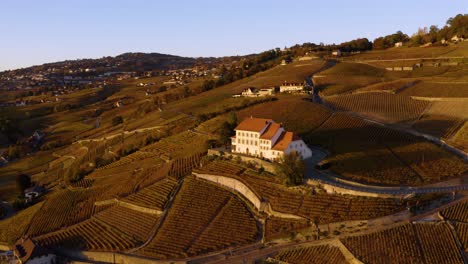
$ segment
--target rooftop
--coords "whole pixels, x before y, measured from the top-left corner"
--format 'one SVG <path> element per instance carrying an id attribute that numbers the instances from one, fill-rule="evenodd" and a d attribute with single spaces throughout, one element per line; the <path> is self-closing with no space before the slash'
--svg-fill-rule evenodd
<path id="1" fill-rule="evenodd" d="M 260 137 L 262 139 L 271 139 L 281 127 L 281 125 L 277 123 L 270 123 L 270 124 L 266 130 Z"/>
<path id="2" fill-rule="evenodd" d="M 284 151 L 289 145 L 292 141 L 299 140 L 299 138 L 295 133 L 291 132 L 283 132 L 282 134 L 275 145 L 274 145 L 272 149 L 275 150 Z"/>
<path id="3" fill-rule="evenodd" d="M 236 130 L 242 130 L 246 131 L 259 132 L 269 123 L 273 122 L 274 121 L 270 119 L 256 118 L 251 117 L 242 121 L 235 129 Z"/>

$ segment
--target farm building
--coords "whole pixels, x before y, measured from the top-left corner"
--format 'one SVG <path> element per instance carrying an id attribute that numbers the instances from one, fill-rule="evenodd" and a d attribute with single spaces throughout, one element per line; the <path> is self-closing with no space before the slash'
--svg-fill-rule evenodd
<path id="1" fill-rule="evenodd" d="M 394 47 L 402 47 L 403 46 L 403 42 L 398 42 L 394 44 Z"/>
<path id="2" fill-rule="evenodd" d="M 259 89 L 251 87 L 247 88 L 245 88 L 241 94 L 234 95 L 233 97 L 254 97 L 273 96 L 275 93 L 275 88 L 273 87 L 269 88 Z"/>
<path id="3" fill-rule="evenodd" d="M 303 92 L 305 87 L 308 85 L 305 82 L 301 83 L 289 83 L 285 81 L 280 87 L 280 92 L 293 93 L 299 92 Z"/>
<path id="4" fill-rule="evenodd" d="M 312 151 L 296 133 L 287 131 L 279 124 L 270 119 L 256 118 L 252 117 L 244 120 L 235 128 L 236 135 L 232 139 L 232 152 L 250 155 L 265 158 L 270 160 L 274 160 L 284 155 L 293 152 L 297 152 L 304 159 L 308 158 L 312 156 Z"/>

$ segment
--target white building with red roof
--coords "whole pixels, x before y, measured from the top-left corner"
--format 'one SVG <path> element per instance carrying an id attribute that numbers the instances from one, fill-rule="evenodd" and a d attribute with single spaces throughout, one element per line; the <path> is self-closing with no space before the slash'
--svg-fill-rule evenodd
<path id="1" fill-rule="evenodd" d="M 308 158 L 312 156 L 312 151 L 299 136 L 292 132 L 287 131 L 279 124 L 270 119 L 256 118 L 251 117 L 244 120 L 235 128 L 236 135 L 231 138 L 232 146 L 231 148 L 233 153 L 239 153 L 258 157 L 262 157 L 270 160 L 274 160 L 285 154 L 296 152 L 304 159 Z"/>

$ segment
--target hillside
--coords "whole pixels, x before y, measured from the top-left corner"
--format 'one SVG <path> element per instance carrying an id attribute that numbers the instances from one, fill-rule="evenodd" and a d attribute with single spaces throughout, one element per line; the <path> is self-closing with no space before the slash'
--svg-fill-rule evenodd
<path id="1" fill-rule="evenodd" d="M 121 75 L 64 90 L 43 91 L 49 84 L 41 83 L 37 91 L 25 92 L 21 89 L 3 91 L 1 152 L 7 162 L 0 167 L 0 225 L 0 250 L 16 245 L 21 237 L 27 237 L 44 250 L 55 252 L 68 261 L 78 261 L 70 252 L 81 252 L 82 261 L 136 263 L 143 261 L 214 263 L 226 261 L 281 261 L 293 263 L 380 263 L 383 258 L 389 263 L 464 263 L 467 249 L 467 129 L 468 89 L 466 51 L 468 46 L 464 42 L 440 47 L 406 47 L 346 54 L 341 58 L 293 56 L 287 51 L 273 50 L 247 56 L 197 59 L 158 54 L 128 53 L 111 58 L 58 62 L 7 74 L 23 74 L 51 67 L 66 69 L 119 64 L 115 70 L 136 72 L 125 77 Z M 296 144 L 310 148 L 313 157 L 305 160 L 285 155 L 269 161 L 261 156 L 233 153 L 231 142 L 234 130 L 242 121 L 260 117 L 262 128 L 291 131 L 270 136 Z M 272 95 L 240 96 L 246 88 L 272 88 Z M 40 186 L 47 190 L 38 197 L 26 199 L 24 190 L 33 186 Z M 407 67 L 409 57 L 426 65 L 396 72 L 392 67 Z M 449 65 L 429 66 L 435 59 L 447 64 L 443 56 L 464 57 Z M 280 93 L 283 83 L 295 83 L 300 87 L 291 93 Z M 252 143 L 259 139 L 249 129 L 245 140 Z M 262 147 L 274 148 L 274 143 L 261 143 Z M 158 74 L 136 73 L 149 70 Z M 298 182 L 291 181 L 292 177 L 300 177 Z"/>

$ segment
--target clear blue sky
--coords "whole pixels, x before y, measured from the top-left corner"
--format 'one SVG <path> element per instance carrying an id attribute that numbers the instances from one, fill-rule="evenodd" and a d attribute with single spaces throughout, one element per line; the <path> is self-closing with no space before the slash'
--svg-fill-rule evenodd
<path id="1" fill-rule="evenodd" d="M 0 70 L 23 67 L 66 59 L 91 58 L 116 55 L 126 52 L 155 52 L 195 57 L 208 56 L 240 55 L 258 52 L 272 48 L 288 46 L 305 42 L 338 43 L 360 37 L 366 37 L 372 40 L 376 37 L 401 30 L 408 34 L 414 33 L 419 26 L 444 25 L 448 17 L 454 16 L 459 13 L 467 13 L 468 4 L 467 0 L 433 0 L 415 1 L 409 0 L 375 1 L 320 1 L 238 0 L 234 1 L 212 0 L 170 0 L 164 1 L 118 0 L 0 0 Z"/>

